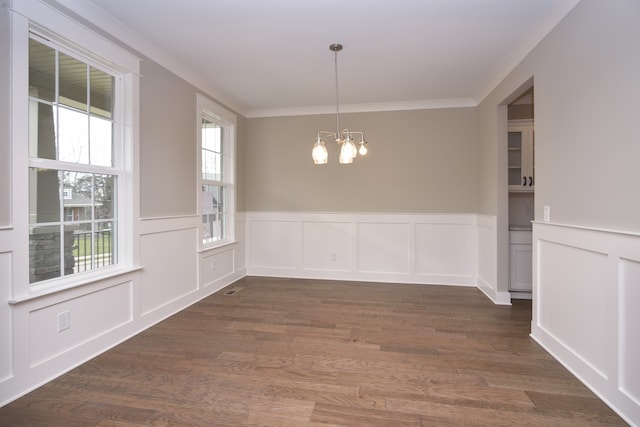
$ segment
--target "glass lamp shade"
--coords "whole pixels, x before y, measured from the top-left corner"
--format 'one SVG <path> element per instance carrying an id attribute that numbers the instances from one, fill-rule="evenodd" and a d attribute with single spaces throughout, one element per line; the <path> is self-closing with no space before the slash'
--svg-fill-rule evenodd
<path id="1" fill-rule="evenodd" d="M 339 158 L 339 163 L 343 164 L 347 164 L 352 163 L 357 154 L 357 149 L 351 138 L 347 138 L 342 145 Z"/>
<path id="2" fill-rule="evenodd" d="M 367 143 L 363 141 L 360 145 L 360 147 L 358 151 L 360 155 L 366 155 L 368 151 L 368 150 L 365 144 Z"/>
<path id="3" fill-rule="evenodd" d="M 318 137 L 317 141 L 314 145 L 312 152 L 312 157 L 315 164 L 327 164 L 328 160 L 328 151 L 322 139 Z"/>

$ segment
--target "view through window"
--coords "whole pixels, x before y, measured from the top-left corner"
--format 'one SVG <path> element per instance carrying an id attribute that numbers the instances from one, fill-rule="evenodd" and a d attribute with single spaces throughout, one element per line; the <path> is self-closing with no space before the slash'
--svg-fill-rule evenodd
<path id="1" fill-rule="evenodd" d="M 116 159 L 115 117 L 114 113 L 116 80 L 115 75 L 66 53 L 33 35 L 29 43 L 29 282 L 35 283 L 111 266 L 117 263 L 118 234 L 117 197 L 120 172 Z"/>

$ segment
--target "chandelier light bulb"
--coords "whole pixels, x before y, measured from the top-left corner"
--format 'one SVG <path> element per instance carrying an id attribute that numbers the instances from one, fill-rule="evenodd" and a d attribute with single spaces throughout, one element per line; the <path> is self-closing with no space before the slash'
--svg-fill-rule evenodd
<path id="1" fill-rule="evenodd" d="M 351 139 L 347 138 L 343 144 L 342 143 L 339 159 L 340 164 L 347 164 L 352 163 L 357 154 L 357 151 L 355 145 Z"/>
<path id="2" fill-rule="evenodd" d="M 312 157 L 314 161 L 314 164 L 326 164 L 328 161 L 328 152 L 327 148 L 322 139 L 318 136 L 316 143 L 314 145 L 312 152 Z"/>

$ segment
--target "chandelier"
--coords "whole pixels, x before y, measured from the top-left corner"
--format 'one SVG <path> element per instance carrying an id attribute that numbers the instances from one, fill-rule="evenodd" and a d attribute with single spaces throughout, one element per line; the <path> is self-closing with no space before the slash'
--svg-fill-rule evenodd
<path id="1" fill-rule="evenodd" d="M 329 49 L 334 52 L 335 79 L 336 101 L 336 131 L 318 131 L 317 138 L 312 150 L 312 157 L 315 164 L 328 164 L 328 151 L 322 137 L 328 137 L 334 139 L 335 143 L 340 145 L 339 163 L 344 164 L 351 164 L 358 154 L 365 155 L 368 151 L 366 146 L 367 142 L 365 141 L 363 132 L 359 131 L 351 131 L 347 128 L 340 130 L 339 117 L 338 67 L 338 61 L 337 59 L 338 53 L 343 47 L 340 43 L 330 44 Z"/>

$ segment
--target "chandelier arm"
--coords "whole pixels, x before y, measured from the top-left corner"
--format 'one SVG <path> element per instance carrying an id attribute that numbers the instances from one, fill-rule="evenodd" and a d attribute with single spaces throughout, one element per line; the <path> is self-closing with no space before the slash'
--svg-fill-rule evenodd
<path id="1" fill-rule="evenodd" d="M 361 131 L 353 131 L 349 133 L 352 135 L 354 135 L 355 134 L 360 136 L 360 140 L 359 143 L 364 143 L 365 141 L 364 137 L 364 133 Z"/>
<path id="2" fill-rule="evenodd" d="M 319 131 L 318 134 L 318 138 L 321 135 L 326 135 L 331 136 L 335 138 L 337 137 L 335 132 L 327 131 Z"/>

